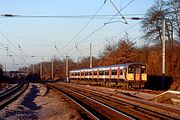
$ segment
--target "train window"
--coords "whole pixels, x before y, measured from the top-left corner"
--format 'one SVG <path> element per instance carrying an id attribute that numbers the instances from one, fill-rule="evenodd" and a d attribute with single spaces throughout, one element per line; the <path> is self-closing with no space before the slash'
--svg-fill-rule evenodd
<path id="1" fill-rule="evenodd" d="M 105 70 L 105 75 L 109 75 L 109 70 Z"/>
<path id="2" fill-rule="evenodd" d="M 89 75 L 88 74 L 88 72 L 85 72 L 85 76 Z"/>
<path id="3" fill-rule="evenodd" d="M 129 68 L 128 71 L 128 73 L 134 73 L 134 68 Z"/>
<path id="4" fill-rule="evenodd" d="M 141 68 L 137 68 L 139 67 L 135 68 L 135 72 L 136 74 L 140 74 L 141 72 Z"/>
<path id="5" fill-rule="evenodd" d="M 104 75 L 104 71 L 99 71 L 99 75 Z"/>
<path id="6" fill-rule="evenodd" d="M 97 75 L 97 71 L 93 71 L 95 72 L 92 74 Z"/>
<path id="7" fill-rule="evenodd" d="M 78 72 L 77 75 L 80 76 L 80 72 Z"/>
<path id="8" fill-rule="evenodd" d="M 89 75 L 92 75 L 92 71 L 89 71 Z"/>
<path id="9" fill-rule="evenodd" d="M 117 75 L 117 70 L 112 70 L 112 75 Z"/>
<path id="10" fill-rule="evenodd" d="M 81 76 L 85 75 L 84 74 L 84 72 L 81 72 Z"/>
<path id="11" fill-rule="evenodd" d="M 123 69 L 120 69 L 120 75 L 123 75 Z"/>
<path id="12" fill-rule="evenodd" d="M 141 73 L 146 73 L 146 68 L 141 68 Z"/>

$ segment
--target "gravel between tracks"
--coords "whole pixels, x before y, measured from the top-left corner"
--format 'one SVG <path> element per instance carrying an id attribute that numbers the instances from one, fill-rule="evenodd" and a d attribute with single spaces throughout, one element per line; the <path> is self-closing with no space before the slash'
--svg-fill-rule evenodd
<path id="1" fill-rule="evenodd" d="M 73 107 L 70 102 L 60 94 L 51 90 L 51 89 L 47 91 L 47 88 L 44 86 L 40 84 L 30 84 L 29 88 L 25 92 L 22 96 L 19 97 L 16 101 L 12 103 L 4 109 L 0 111 L 0 120 L 32 120 L 36 119 L 45 120 L 79 120 L 83 118 L 79 115 L 79 113 Z"/>

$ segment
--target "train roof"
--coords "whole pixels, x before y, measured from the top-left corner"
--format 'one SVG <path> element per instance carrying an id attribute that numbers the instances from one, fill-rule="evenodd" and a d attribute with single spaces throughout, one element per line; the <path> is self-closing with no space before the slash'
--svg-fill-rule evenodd
<path id="1" fill-rule="evenodd" d="M 138 64 L 145 65 L 141 63 L 127 63 L 125 64 L 117 64 L 108 66 L 104 66 L 94 67 L 93 69 L 106 68 L 114 68 L 121 67 L 126 68 L 130 65 L 133 65 Z"/>
<path id="2" fill-rule="evenodd" d="M 69 71 L 71 72 L 75 72 L 86 71 L 91 71 L 93 69 L 91 68 L 81 68 L 83 69 L 73 70 Z"/>
<path id="3" fill-rule="evenodd" d="M 68 72 L 79 72 L 79 70 L 71 70 Z"/>
<path id="4" fill-rule="evenodd" d="M 109 68 L 114 69 L 120 68 L 121 69 L 126 68 L 130 65 L 137 65 L 135 64 L 145 65 L 141 63 L 127 63 L 125 64 L 118 64 L 107 66 L 101 66 L 90 68 L 84 68 L 76 70 L 72 70 L 69 72 L 74 72 L 87 71 L 91 71 L 92 69 L 95 70 L 99 69 L 100 70 L 108 70 Z"/>

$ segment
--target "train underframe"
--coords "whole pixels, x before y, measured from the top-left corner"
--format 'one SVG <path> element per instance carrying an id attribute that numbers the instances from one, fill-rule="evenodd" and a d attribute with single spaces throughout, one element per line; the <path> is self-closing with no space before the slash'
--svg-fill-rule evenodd
<path id="1" fill-rule="evenodd" d="M 129 81 L 122 79 L 104 79 L 100 78 L 96 79 L 88 78 L 81 79 L 83 78 L 79 79 L 81 78 L 74 78 L 72 79 L 71 77 L 70 82 L 77 84 L 89 85 L 96 86 L 101 86 L 108 87 L 117 88 L 132 89 L 143 89 L 144 87 L 145 82 L 141 80 L 142 81 Z"/>

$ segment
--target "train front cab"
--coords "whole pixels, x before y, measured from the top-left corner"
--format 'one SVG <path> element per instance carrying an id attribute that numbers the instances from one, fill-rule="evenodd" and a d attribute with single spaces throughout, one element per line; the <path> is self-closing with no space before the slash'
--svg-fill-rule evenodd
<path id="1" fill-rule="evenodd" d="M 131 64 L 133 65 L 129 65 L 126 72 L 126 78 L 129 82 L 131 86 L 131 87 L 136 88 L 138 88 L 136 87 L 140 88 L 144 87 L 144 83 L 147 81 L 146 66 L 141 64 Z"/>

